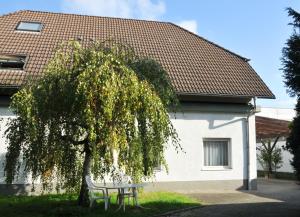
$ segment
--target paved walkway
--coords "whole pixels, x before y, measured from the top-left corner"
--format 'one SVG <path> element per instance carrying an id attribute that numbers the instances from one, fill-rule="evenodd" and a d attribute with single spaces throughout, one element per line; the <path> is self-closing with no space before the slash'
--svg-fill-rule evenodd
<path id="1" fill-rule="evenodd" d="M 273 180 L 262 180 L 258 180 L 258 190 L 250 192 L 248 191 L 217 192 L 213 193 L 202 193 L 188 194 L 191 196 L 203 201 L 205 205 L 204 207 L 175 215 L 172 217 L 250 217 L 300 217 L 300 186 L 291 181 Z"/>

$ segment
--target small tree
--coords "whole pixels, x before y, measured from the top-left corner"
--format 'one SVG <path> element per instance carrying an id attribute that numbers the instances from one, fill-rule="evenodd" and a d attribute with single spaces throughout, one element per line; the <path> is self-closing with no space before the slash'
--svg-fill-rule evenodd
<path id="1" fill-rule="evenodd" d="M 7 183 L 12 183 L 18 172 L 18 161 L 21 153 L 26 164 L 25 173 L 31 173 L 33 182 L 40 177 L 44 190 L 51 189 L 55 179 L 57 189 L 63 188 L 68 192 L 79 192 L 79 204 L 84 206 L 88 205 L 88 191 L 85 179 L 86 175 L 93 174 L 95 178 L 102 178 L 106 175 L 113 173 L 116 168 L 121 169 L 136 182 L 152 177 L 158 158 L 165 167 L 164 151 L 169 140 L 176 148 L 180 148 L 176 132 L 171 123 L 167 109 L 176 103 L 176 96 L 166 73 L 159 64 L 153 60 L 137 58 L 132 50 L 125 46 L 115 44 L 108 46 L 104 43 L 98 43 L 85 49 L 77 42 L 73 41 L 62 46 L 47 66 L 44 76 L 35 82 L 30 82 L 20 90 L 12 97 L 11 108 L 17 117 L 10 122 L 7 132 L 8 146 L 5 168 Z M 119 154 L 116 166 L 112 156 L 115 151 Z"/>
<path id="2" fill-rule="evenodd" d="M 286 148 L 293 154 L 293 158 L 291 163 L 295 170 L 298 179 L 300 180 L 300 14 L 294 10 L 288 7 L 288 15 L 293 18 L 293 22 L 291 24 L 294 29 L 292 34 L 287 41 L 286 45 L 283 49 L 283 55 L 282 59 L 285 84 L 287 86 L 290 96 L 297 98 L 296 112 L 296 116 L 293 121 L 290 135 L 287 139 Z"/>
<path id="3" fill-rule="evenodd" d="M 275 173 L 278 171 L 276 170 L 281 168 L 283 164 L 282 149 L 277 147 L 274 149 L 273 158 L 273 163 L 274 167 L 273 165 L 274 171 Z"/>
<path id="4" fill-rule="evenodd" d="M 272 176 L 273 172 L 280 168 L 282 165 L 282 152 L 280 148 L 276 147 L 277 142 L 279 138 L 278 136 L 273 143 L 272 145 L 272 139 L 262 140 L 261 139 L 262 146 L 258 148 L 259 152 L 258 156 L 258 160 L 261 165 L 266 173 L 269 179 Z"/>

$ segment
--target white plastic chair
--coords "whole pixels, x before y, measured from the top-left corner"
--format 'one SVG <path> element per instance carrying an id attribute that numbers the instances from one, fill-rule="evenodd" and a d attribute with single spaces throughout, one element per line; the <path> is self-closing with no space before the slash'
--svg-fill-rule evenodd
<path id="1" fill-rule="evenodd" d="M 110 196 L 108 196 L 108 194 L 107 189 L 103 187 L 97 186 L 93 183 L 90 176 L 86 176 L 85 178 L 87 186 L 88 186 L 89 192 L 90 207 L 92 207 L 95 201 L 99 199 L 104 200 L 105 204 L 105 212 L 108 208 L 110 203 Z M 102 195 L 96 195 L 97 192 L 102 192 Z"/>
<path id="2" fill-rule="evenodd" d="M 127 197 L 128 201 L 128 205 L 131 197 L 133 199 L 133 203 L 136 204 L 137 200 L 136 197 L 137 197 L 136 193 L 137 192 L 132 189 L 128 188 L 121 188 L 123 189 L 118 189 L 117 199 L 117 203 L 120 203 L 121 200 L 123 204 L 123 211 L 125 211 L 125 200 Z M 123 173 L 124 172 L 119 171 L 117 175 L 117 180 L 114 180 L 113 179 L 114 183 L 117 181 L 119 185 L 120 184 L 129 184 L 131 181 L 130 177 Z"/>

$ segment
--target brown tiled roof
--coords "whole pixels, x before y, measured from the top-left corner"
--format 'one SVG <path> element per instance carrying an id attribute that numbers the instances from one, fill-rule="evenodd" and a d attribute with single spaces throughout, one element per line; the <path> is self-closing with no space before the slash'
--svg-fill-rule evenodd
<path id="1" fill-rule="evenodd" d="M 289 126 L 290 122 L 288 121 L 276 119 L 269 118 L 257 116 L 255 117 L 256 123 L 256 137 L 259 139 L 270 138 L 274 138 L 280 136 L 288 136 L 290 131 Z"/>
<path id="2" fill-rule="evenodd" d="M 160 62 L 168 73 L 175 88 L 179 94 L 211 95 L 224 96 L 241 96 L 248 97 L 254 96 L 266 98 L 274 98 L 274 96 L 262 80 L 248 63 L 248 60 L 223 48 L 172 23 L 164 22 L 90 16 L 46 12 L 28 11 L 20 11 L 3 16 L 0 16 L 0 54 L 26 54 L 28 58 L 24 71 L 0 71 L 0 85 L 20 85 L 27 76 L 37 76 L 42 74 L 45 65 L 53 55 L 54 50 L 61 42 L 80 37 L 83 39 L 83 43 L 93 40 L 102 41 L 112 39 L 129 45 L 134 48 L 138 55 L 148 56 Z M 29 33 L 17 31 L 15 29 L 19 21 L 34 21 L 43 23 L 43 30 L 39 33 Z"/>

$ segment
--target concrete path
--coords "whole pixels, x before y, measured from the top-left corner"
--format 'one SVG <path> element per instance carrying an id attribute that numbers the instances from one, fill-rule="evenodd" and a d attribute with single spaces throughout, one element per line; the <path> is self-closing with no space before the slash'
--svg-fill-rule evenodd
<path id="1" fill-rule="evenodd" d="M 191 196 L 203 201 L 205 205 L 204 207 L 175 215 L 172 217 L 250 217 L 300 217 L 300 186 L 291 181 L 273 180 L 264 180 L 260 179 L 258 182 L 258 190 L 250 192 L 248 191 L 241 191 L 205 193 L 200 193 L 188 194 Z"/>

